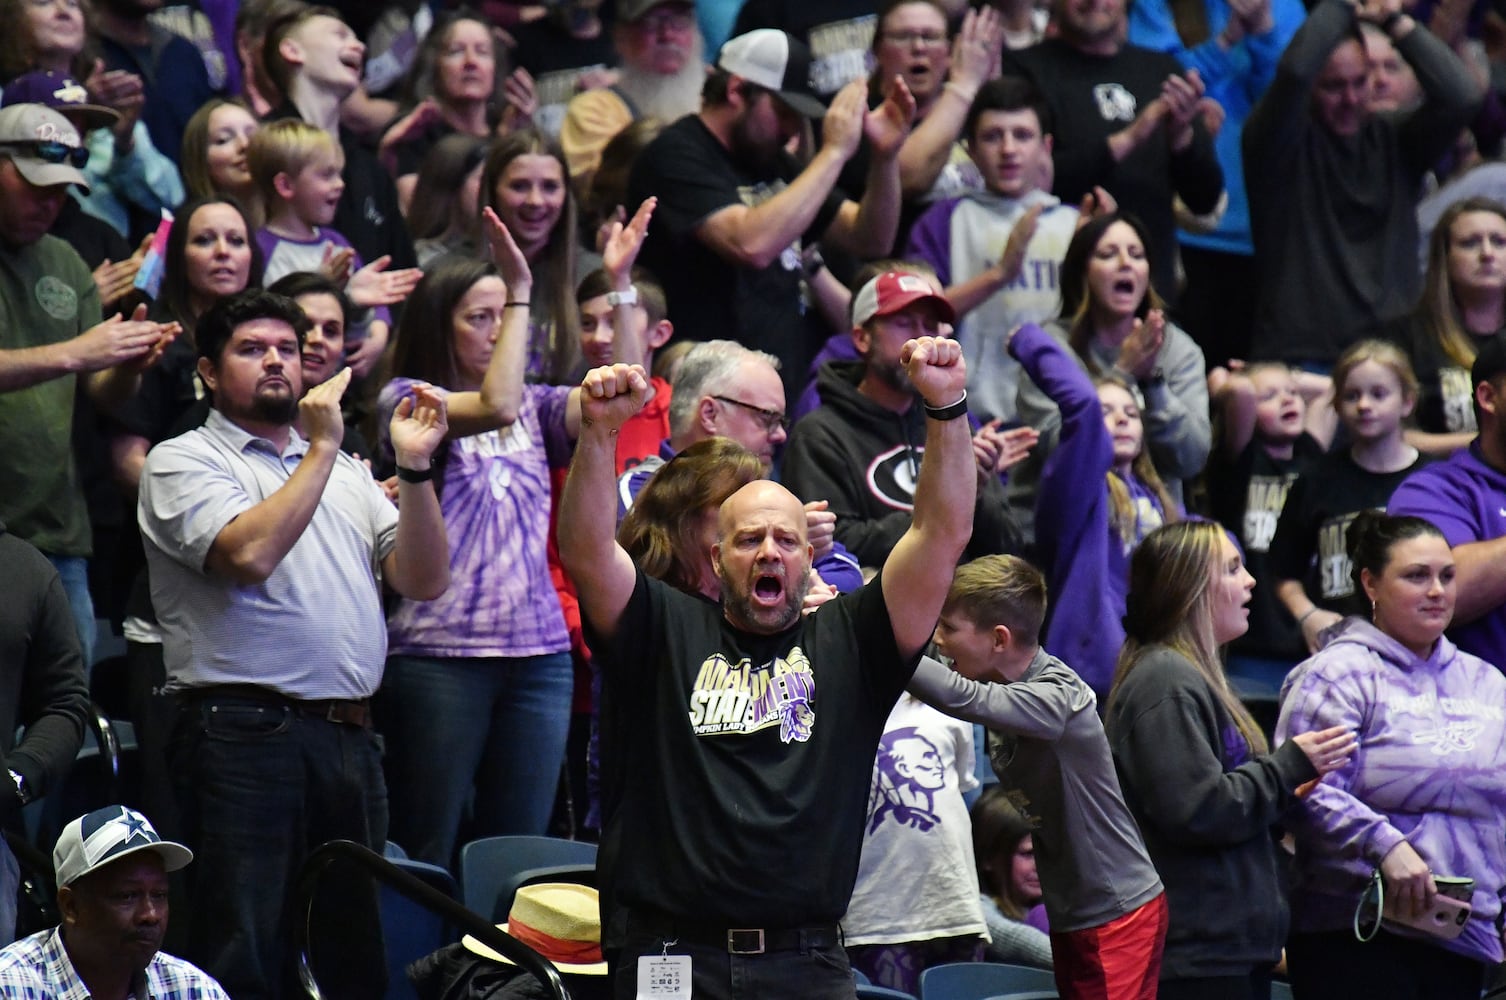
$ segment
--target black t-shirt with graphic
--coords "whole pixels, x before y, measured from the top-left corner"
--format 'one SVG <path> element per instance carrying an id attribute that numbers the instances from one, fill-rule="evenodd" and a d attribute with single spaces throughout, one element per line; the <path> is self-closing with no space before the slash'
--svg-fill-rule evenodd
<path id="1" fill-rule="evenodd" d="M 1406 351 L 1419 384 L 1418 400 L 1413 418 L 1419 430 L 1430 433 L 1476 432 L 1478 428 L 1473 408 L 1474 390 L 1469 367 L 1460 365 L 1444 351 L 1416 315 L 1407 315 L 1387 325 L 1379 332 L 1381 336 L 1392 341 Z M 1477 347 L 1487 342 L 1492 335 L 1473 338 Z"/>
<path id="2" fill-rule="evenodd" d="M 1341 614 L 1369 614 L 1366 598 L 1353 585 L 1345 535 L 1350 523 L 1363 510 L 1384 510 L 1393 489 L 1428 460 L 1421 455 L 1408 467 L 1389 473 L 1373 473 L 1357 465 L 1348 450 L 1326 454 L 1304 471 L 1290 488 L 1267 557 L 1272 586 L 1284 579 L 1300 579 L 1309 597 L 1322 608 Z"/>
<path id="3" fill-rule="evenodd" d="M 913 672 L 915 660 L 900 658 L 878 581 L 827 603 L 780 634 L 762 637 L 732 628 L 718 606 L 640 574 L 613 641 L 588 637 L 603 662 L 603 682 L 619 731 L 614 741 L 623 758 L 621 800 L 608 820 L 603 841 L 616 846 L 605 889 L 626 908 L 654 910 L 714 926 L 796 926 L 837 922 L 846 910 L 857 873 L 874 753 L 890 711 Z"/>
<path id="4" fill-rule="evenodd" d="M 870 71 L 870 54 L 877 18 L 874 4 L 868 0 L 749 0 L 740 9 L 732 34 L 733 38 L 759 28 L 780 28 L 808 45 L 811 51 L 810 79 L 813 89 L 826 101 L 845 85 L 853 80 L 866 79 Z"/>
<path id="5" fill-rule="evenodd" d="M 1247 632 L 1231 644 L 1231 652 L 1242 655 L 1298 660 L 1305 656 L 1305 644 L 1292 616 L 1275 596 L 1276 579 L 1267 557 L 1290 487 L 1307 467 L 1323 455 L 1323 448 L 1315 438 L 1304 432 L 1294 444 L 1292 459 L 1273 459 L 1256 439 L 1251 441 L 1237 458 L 1231 462 L 1216 448 L 1208 474 L 1210 505 L 1216 520 L 1234 533 L 1243 552 L 1246 565 L 1256 581 Z"/>
<path id="6" fill-rule="evenodd" d="M 844 197 L 839 190 L 829 193 L 807 232 L 764 269 L 744 268 L 725 259 L 696 238 L 696 230 L 709 216 L 731 205 L 757 206 L 782 191 L 801 171 L 793 159 L 782 152 L 765 167 L 737 161 L 695 114 L 668 126 L 640 155 L 631 173 L 628 203 L 635 205 L 651 195 L 660 199 L 639 261 L 664 285 L 676 339 L 706 340 L 725 338 L 774 354 L 781 360 L 787 400 L 797 399 L 811 361 L 830 333 L 807 302 L 801 248 L 820 237 L 839 211 Z"/>

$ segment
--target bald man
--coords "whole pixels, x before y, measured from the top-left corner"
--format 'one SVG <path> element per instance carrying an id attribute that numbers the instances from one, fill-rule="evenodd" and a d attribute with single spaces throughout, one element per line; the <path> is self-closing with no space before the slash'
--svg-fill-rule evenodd
<path id="1" fill-rule="evenodd" d="M 623 746 L 621 805 L 606 822 L 604 887 L 628 913 L 615 995 L 634 998 L 649 976 L 678 975 L 700 997 L 729 997 L 735 981 L 746 995 L 851 999 L 855 989 L 837 926 L 850 898 L 858 864 L 874 748 L 939 614 L 957 560 L 970 537 L 976 480 L 965 400 L 965 370 L 956 341 L 926 337 L 905 344 L 900 361 L 927 406 L 926 446 L 911 525 L 874 582 L 801 615 L 812 554 L 803 506 L 787 489 L 764 479 L 743 487 L 722 505 L 712 559 L 722 589 L 718 606 L 644 576 L 614 539 L 614 436 L 643 403 L 649 383 L 641 367 L 623 365 L 594 369 L 584 381 L 582 432 L 563 497 L 559 533 L 562 559 L 577 584 L 593 651 L 598 651 L 614 716 L 632 721 Z"/>

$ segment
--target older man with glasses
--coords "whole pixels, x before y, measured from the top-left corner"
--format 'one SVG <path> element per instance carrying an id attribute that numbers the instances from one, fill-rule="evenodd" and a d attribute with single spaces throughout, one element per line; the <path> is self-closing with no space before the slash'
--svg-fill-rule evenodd
<path id="1" fill-rule="evenodd" d="M 619 478 L 619 516 L 624 514 L 658 467 L 692 444 L 715 436 L 729 437 L 759 457 L 767 474 L 772 472 L 777 448 L 787 440 L 788 424 L 778 359 L 764 352 L 752 350 L 725 339 L 698 344 L 686 354 L 675 374 L 669 411 L 670 437 L 661 442 L 658 454 L 631 468 Z M 843 593 L 857 588 L 864 582 L 856 558 L 834 539 L 836 516 L 827 510 L 826 500 L 800 496 L 805 503 L 807 533 L 814 550 L 813 567 L 824 581 Z"/>

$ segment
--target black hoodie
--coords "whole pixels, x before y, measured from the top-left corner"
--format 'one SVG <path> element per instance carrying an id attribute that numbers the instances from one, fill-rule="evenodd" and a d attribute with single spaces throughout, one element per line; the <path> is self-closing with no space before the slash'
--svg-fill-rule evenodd
<path id="1" fill-rule="evenodd" d="M 0 745 L 4 750 L 3 766 L 21 775 L 31 795 L 41 795 L 71 764 L 82 743 L 89 698 L 79 639 L 70 605 L 56 569 L 35 547 L 11 534 L 0 523 L 0 562 L 6 573 L 6 599 L 0 602 Z M 0 803 L 19 805 L 19 800 L 0 776 Z M 18 723 L 25 733 L 17 743 L 14 736 Z M 0 805 L 0 819 L 10 812 Z"/>
<path id="2" fill-rule="evenodd" d="M 903 415 L 882 407 L 857 391 L 866 366 L 860 362 L 828 362 L 817 372 L 821 405 L 798 422 L 792 431 L 782 466 L 782 481 L 797 497 L 826 499 L 837 516 L 835 536 L 864 566 L 879 567 L 909 526 L 925 437 L 925 415 L 919 400 Z M 1021 534 L 1007 506 L 1000 480 L 990 475 L 978 491 L 972 537 L 964 558 L 1021 550 Z"/>

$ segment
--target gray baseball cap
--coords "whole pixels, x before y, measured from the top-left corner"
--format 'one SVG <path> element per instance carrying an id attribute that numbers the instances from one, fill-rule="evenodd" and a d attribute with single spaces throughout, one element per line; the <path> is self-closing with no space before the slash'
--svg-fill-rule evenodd
<path id="1" fill-rule="evenodd" d="M 81 169 L 88 159 L 87 148 L 83 146 L 77 129 L 61 112 L 40 104 L 24 103 L 0 108 L 0 156 L 10 158 L 26 181 L 36 186 L 45 187 L 61 184 L 77 184 L 87 193 L 91 187 Z"/>

